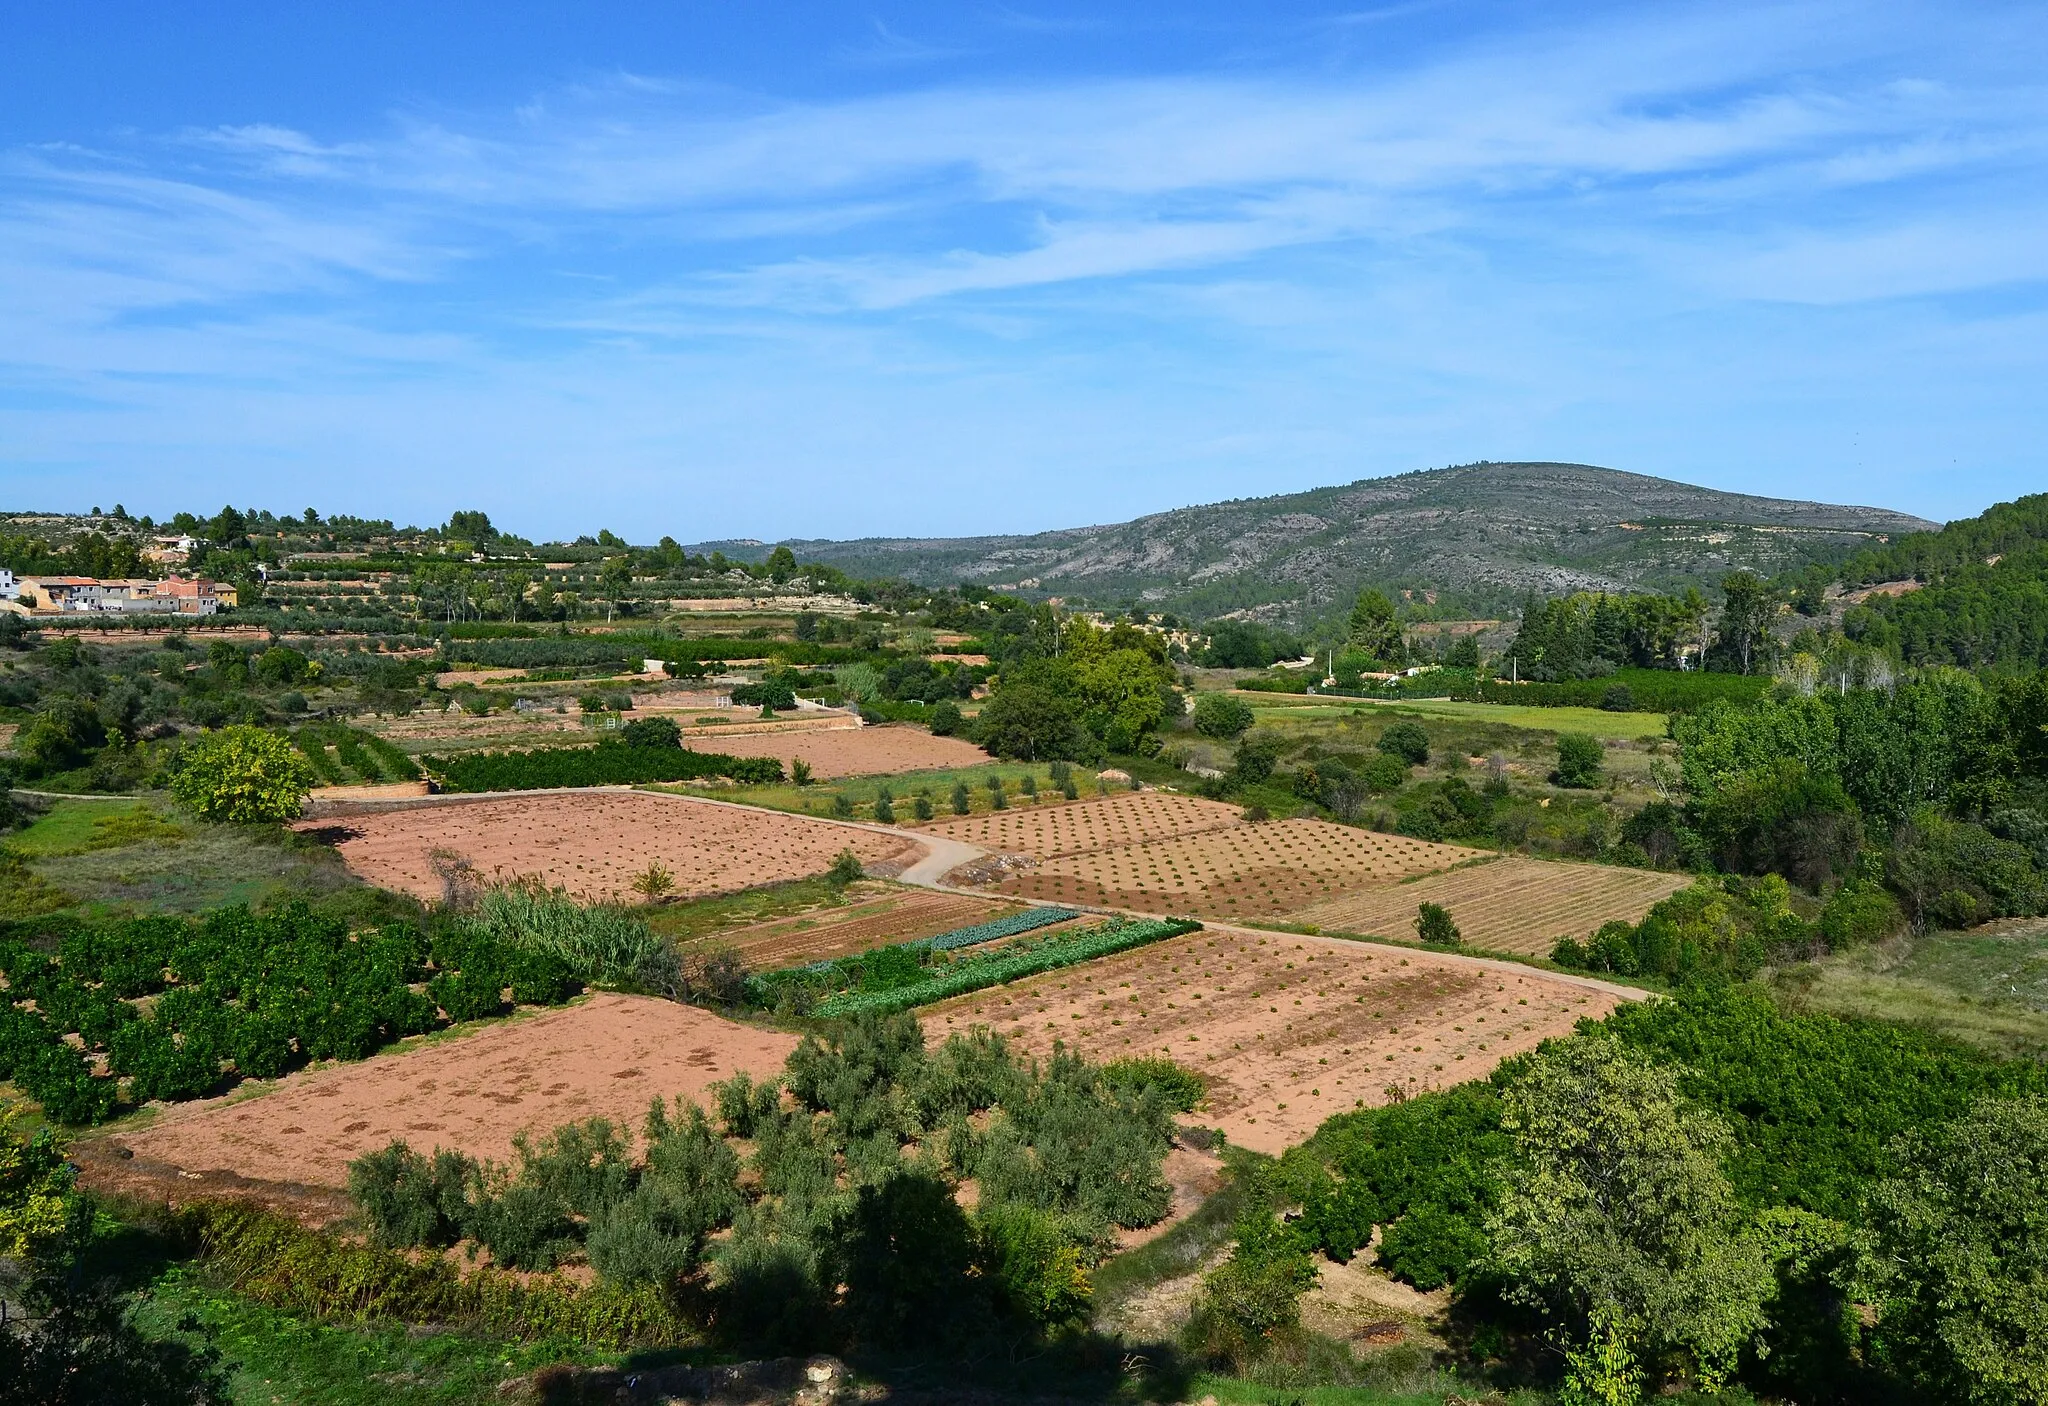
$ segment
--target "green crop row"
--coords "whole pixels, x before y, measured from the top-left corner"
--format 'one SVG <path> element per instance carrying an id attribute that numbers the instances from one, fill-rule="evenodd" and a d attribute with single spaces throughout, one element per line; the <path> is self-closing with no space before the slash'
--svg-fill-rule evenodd
<path id="1" fill-rule="evenodd" d="M 828 998 L 814 1009 L 817 1016 L 842 1017 L 864 1013 L 893 1013 L 1109 955 L 1200 929 L 1200 923 L 1183 919 L 1116 920 L 1071 936 L 957 963 L 939 975 L 894 989 L 843 993 Z"/>

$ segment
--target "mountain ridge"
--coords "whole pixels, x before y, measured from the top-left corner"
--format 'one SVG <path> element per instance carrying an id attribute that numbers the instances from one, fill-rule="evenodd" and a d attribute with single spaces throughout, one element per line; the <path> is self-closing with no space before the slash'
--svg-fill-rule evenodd
<path id="1" fill-rule="evenodd" d="M 1204 616 L 1239 615 L 1299 622 L 1333 613 L 1365 583 L 1422 596 L 1448 596 L 1467 609 L 1504 609 L 1523 596 L 1580 589 L 1661 590 L 1708 585 L 1736 566 L 1774 573 L 1939 525 L 1895 510 L 1732 493 L 1593 465 L 1531 461 L 1478 463 L 1167 510 L 1122 522 L 1021 534 L 942 538 L 793 539 L 783 542 L 802 559 L 823 561 L 858 576 L 981 585 L 1102 605 L 1132 602 Z"/>

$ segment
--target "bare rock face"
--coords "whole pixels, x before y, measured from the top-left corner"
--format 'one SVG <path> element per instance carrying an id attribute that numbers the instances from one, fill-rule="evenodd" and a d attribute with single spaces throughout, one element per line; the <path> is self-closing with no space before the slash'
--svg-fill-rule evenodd
<path id="1" fill-rule="evenodd" d="M 1101 602 L 1131 599 L 1205 619 L 1230 614 L 1287 622 L 1327 613 L 1368 584 L 1396 590 L 1449 593 L 1472 609 L 1507 610 L 1532 591 L 1707 588 L 1736 566 L 1774 574 L 1832 551 L 1936 525 L 1898 512 L 1736 494 L 1588 465 L 1549 463 L 1483 463 L 1375 479 L 1299 493 L 1179 509 L 1123 523 L 1018 536 L 790 543 L 800 558 L 827 562 L 860 576 L 898 576 L 930 583 L 964 582 Z"/>

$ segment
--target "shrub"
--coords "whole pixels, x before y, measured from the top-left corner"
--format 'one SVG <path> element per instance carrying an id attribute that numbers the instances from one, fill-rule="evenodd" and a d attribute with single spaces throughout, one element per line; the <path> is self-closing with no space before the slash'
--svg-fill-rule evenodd
<path id="1" fill-rule="evenodd" d="M 1255 713 L 1244 701 L 1226 693 L 1203 693 L 1196 698 L 1193 714 L 1194 727 L 1204 735 L 1221 739 L 1234 738 L 1248 730 L 1255 720 Z"/>
<path id="2" fill-rule="evenodd" d="M 1558 763 L 1551 779 L 1559 786 L 1574 788 L 1590 788 L 1599 785 L 1604 757 L 1604 747 L 1598 739 L 1589 735 L 1566 733 L 1560 735 L 1558 741 Z"/>
<path id="3" fill-rule="evenodd" d="M 920 822 L 931 821 L 934 816 L 934 809 L 929 794 L 920 791 L 913 799 L 913 813 L 914 819 Z"/>
<path id="4" fill-rule="evenodd" d="M 837 885 L 846 885 L 861 879 L 865 875 L 864 865 L 856 853 L 849 848 L 840 852 L 826 873 L 827 882 Z"/>
<path id="5" fill-rule="evenodd" d="M 395 1140 L 385 1148 L 356 1158 L 348 1167 L 348 1192 L 366 1217 L 374 1244 L 396 1248 L 451 1246 L 463 1236 L 470 1214 L 467 1192 L 477 1170 L 473 1161 L 457 1152 L 437 1148 L 430 1159 L 415 1152 L 402 1140 Z"/>
<path id="6" fill-rule="evenodd" d="M 1134 1057 L 1113 1061 L 1103 1066 L 1102 1077 L 1106 1086 L 1135 1093 L 1148 1089 L 1157 1090 L 1164 1098 L 1168 1106 L 1181 1113 L 1193 1112 L 1206 1094 L 1206 1081 L 1198 1074 L 1168 1059 L 1153 1057 Z"/>
<path id="7" fill-rule="evenodd" d="M 1442 905 L 1425 901 L 1420 904 L 1414 926 L 1422 941 L 1435 945 L 1455 945 L 1459 943 L 1461 935 L 1449 911 Z"/>
<path id="8" fill-rule="evenodd" d="M 1384 731 L 1377 742 L 1377 748 L 1381 753 L 1398 758 L 1408 765 L 1424 765 L 1429 759 L 1429 741 L 1427 733 L 1420 723 L 1409 721 L 1402 721 L 1393 724 Z"/>
<path id="9" fill-rule="evenodd" d="M 792 758 L 789 768 L 789 776 L 793 784 L 800 788 L 809 786 L 813 780 L 813 769 L 810 763 L 800 758 Z"/>
<path id="10" fill-rule="evenodd" d="M 681 732 L 675 721 L 666 717 L 655 716 L 637 719 L 624 725 L 619 734 L 621 742 L 630 747 L 653 748 L 672 748 L 681 746 Z"/>
<path id="11" fill-rule="evenodd" d="M 873 818 L 877 823 L 888 824 L 895 824 L 895 815 L 892 795 L 887 788 L 882 788 L 878 793 L 874 803 Z"/>
<path id="12" fill-rule="evenodd" d="M 1080 1251 L 1057 1217 L 1036 1208 L 1004 1203 L 976 1211 L 977 1259 L 996 1281 L 1005 1307 L 1021 1318 L 1050 1328 L 1085 1321 L 1092 1307 L 1092 1290 L 1087 1269 Z"/>
<path id="13" fill-rule="evenodd" d="M 1599 707 L 1603 710 L 1615 712 L 1624 712 L 1633 711 L 1635 707 L 1634 690 L 1626 683 L 1613 683 L 1606 687 L 1600 698 Z"/>
<path id="14" fill-rule="evenodd" d="M 971 808 L 971 799 L 969 790 L 965 781 L 956 779 L 951 790 L 950 801 L 952 812 L 957 815 L 969 815 Z"/>
<path id="15" fill-rule="evenodd" d="M 203 820 L 230 823 L 278 822 L 298 816 L 305 797 L 317 780 L 306 760 L 280 735 L 247 725 L 234 725 L 209 734 L 184 750 L 170 784 L 174 796 Z"/>
<path id="16" fill-rule="evenodd" d="M 954 736 L 962 731 L 964 723 L 962 712 L 956 703 L 947 698 L 932 707 L 929 723 L 930 732 L 936 736 Z"/>

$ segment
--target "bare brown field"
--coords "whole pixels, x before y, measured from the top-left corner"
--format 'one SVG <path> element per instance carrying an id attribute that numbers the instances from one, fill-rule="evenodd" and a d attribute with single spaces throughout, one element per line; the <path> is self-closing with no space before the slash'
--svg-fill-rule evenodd
<path id="1" fill-rule="evenodd" d="M 989 763 L 991 759 L 982 749 L 962 739 L 935 736 L 920 728 L 905 726 L 824 729 L 784 735 L 720 736 L 715 742 L 695 743 L 697 749 L 741 757 L 775 757 L 787 764 L 792 758 L 806 761 L 821 780 L 864 775 L 886 775 L 911 771 L 971 767 Z M 685 742 L 695 742 L 686 731 Z"/>
<path id="2" fill-rule="evenodd" d="M 1288 914 L 1291 922 L 1371 935 L 1411 937 L 1418 905 L 1427 900 L 1447 907 L 1467 944 L 1496 951 L 1546 956 L 1559 937 L 1585 938 L 1608 920 L 1640 921 L 1653 904 L 1688 886 L 1691 876 L 1586 864 L 1568 864 L 1512 857 L 1428 877 L 1393 888 L 1349 895 Z"/>
<path id="3" fill-rule="evenodd" d="M 676 897 L 700 897 L 821 873 L 838 853 L 849 847 L 869 865 L 915 859 L 924 849 L 915 840 L 753 808 L 700 804 L 641 792 L 550 793 L 429 806 L 350 817 L 337 846 L 350 868 L 367 882 L 434 900 L 442 892 L 429 862 L 432 850 L 447 849 L 465 858 L 487 880 L 532 876 L 591 901 L 626 895 L 634 876 L 658 860 L 673 876 Z"/>
<path id="4" fill-rule="evenodd" d="M 994 884 L 997 890 L 1032 899 L 1075 902 L 1151 912 L 1229 917 L 1278 916 L 1363 888 L 1381 887 L 1483 857 L 1485 852 L 1349 827 L 1319 820 L 1298 818 L 1232 827 L 1051 858 Z"/>
<path id="5" fill-rule="evenodd" d="M 708 1086 L 743 1070 L 757 1077 L 778 1074 L 797 1037 L 741 1025 L 692 1007 L 654 998 L 602 993 L 576 1005 L 483 1026 L 470 1033 L 353 1063 L 293 1073 L 259 1096 L 231 1096 L 175 1106 L 147 1129 L 112 1136 L 137 1156 L 193 1172 L 226 1172 L 260 1180 L 344 1187 L 348 1161 L 400 1137 L 422 1151 L 440 1146 L 503 1162 L 512 1155 L 512 1136 L 523 1129 L 543 1133 L 568 1121 L 603 1115 L 637 1133 L 652 1098 L 682 1095 L 706 1103 Z"/>
<path id="6" fill-rule="evenodd" d="M 1223 803 L 1169 792 L 1120 792 L 1109 797 L 946 819 L 925 824 L 918 829 L 998 852 L 1024 854 L 1041 859 L 1241 826 L 1241 808 Z"/>
<path id="7" fill-rule="evenodd" d="M 1620 1000 L 1610 992 L 1530 972 L 1512 973 L 1438 954 L 1329 939 L 1212 929 L 932 1006 L 922 1016 L 929 1041 L 985 1024 L 1035 1056 L 1048 1056 L 1056 1040 L 1094 1060 L 1166 1055 L 1206 1076 L 1210 1092 L 1196 1119 L 1221 1128 L 1234 1143 L 1275 1154 L 1300 1141 L 1335 1112 L 1388 1102 L 1394 1088 L 1408 1094 L 1484 1076 L 1503 1059 L 1529 1051 L 1544 1039 L 1568 1033 L 1579 1018 L 1604 1018 Z"/>
<path id="8" fill-rule="evenodd" d="M 841 909 L 771 921 L 753 926 L 721 932 L 699 940 L 699 945 L 731 946 L 750 970 L 765 970 L 858 953 L 881 944 L 922 938 L 989 921 L 1016 909 L 1017 905 L 946 893 L 914 890 Z"/>

